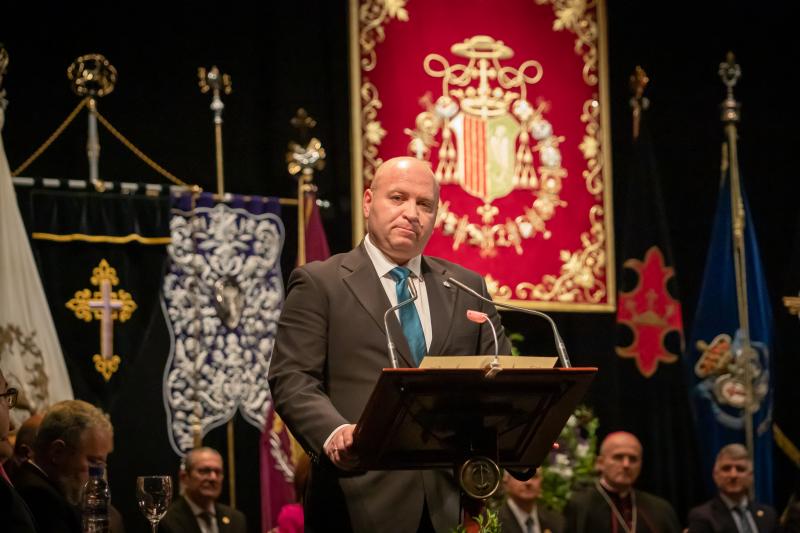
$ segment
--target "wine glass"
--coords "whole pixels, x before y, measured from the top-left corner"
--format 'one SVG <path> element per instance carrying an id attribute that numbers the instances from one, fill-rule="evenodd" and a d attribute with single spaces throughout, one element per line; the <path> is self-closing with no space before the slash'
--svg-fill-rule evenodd
<path id="1" fill-rule="evenodd" d="M 136 492 L 138 504 L 141 511 L 151 524 L 152 532 L 156 533 L 158 524 L 166 512 L 172 498 L 172 480 L 170 476 L 141 476 L 137 478 Z"/>

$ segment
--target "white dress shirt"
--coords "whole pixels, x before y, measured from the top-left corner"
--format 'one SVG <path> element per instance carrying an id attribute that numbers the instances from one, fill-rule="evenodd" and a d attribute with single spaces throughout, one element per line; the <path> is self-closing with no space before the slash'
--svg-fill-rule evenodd
<path id="1" fill-rule="evenodd" d="M 530 513 L 528 513 L 523 510 L 509 497 L 507 503 L 520 526 L 522 532 L 527 533 L 527 522 L 529 518 L 533 518 L 533 526 L 532 533 L 541 533 L 541 528 L 538 517 L 537 508 L 535 503 Z"/>

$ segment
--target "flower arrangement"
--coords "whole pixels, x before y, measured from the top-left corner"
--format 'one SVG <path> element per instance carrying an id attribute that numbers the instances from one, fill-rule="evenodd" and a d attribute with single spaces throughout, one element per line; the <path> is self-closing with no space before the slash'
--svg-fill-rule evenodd
<path id="1" fill-rule="evenodd" d="M 575 489 L 591 483 L 596 479 L 595 466 L 597 447 L 597 438 L 596 434 L 599 422 L 591 409 L 585 406 L 578 406 L 561 432 L 550 454 L 541 467 L 542 475 L 542 503 L 561 512 Z"/>

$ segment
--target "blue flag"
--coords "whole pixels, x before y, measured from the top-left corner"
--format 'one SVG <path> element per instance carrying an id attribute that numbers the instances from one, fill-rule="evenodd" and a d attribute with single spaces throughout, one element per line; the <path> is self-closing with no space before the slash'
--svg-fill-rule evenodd
<path id="1" fill-rule="evenodd" d="M 704 475 L 709 495 L 716 492 L 711 476 L 715 457 L 720 448 L 730 443 L 746 444 L 744 411 L 745 385 L 745 370 L 737 298 L 735 266 L 733 252 L 730 183 L 727 179 L 720 191 L 702 287 L 685 359 Z M 773 335 L 773 324 L 768 292 L 755 232 L 744 191 L 741 190 L 746 213 L 745 233 L 747 300 L 751 344 L 754 350 L 751 378 L 757 408 L 753 420 L 755 486 L 756 500 L 771 505 L 773 498 L 772 461 L 772 382 L 771 363 Z"/>

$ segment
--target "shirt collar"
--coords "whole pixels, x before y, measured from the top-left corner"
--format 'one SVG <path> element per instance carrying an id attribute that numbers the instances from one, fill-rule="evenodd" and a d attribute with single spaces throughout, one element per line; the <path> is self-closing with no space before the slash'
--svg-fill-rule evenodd
<path id="1" fill-rule="evenodd" d="M 379 277 L 385 277 L 393 269 L 399 265 L 387 257 L 376 245 L 371 242 L 369 235 L 367 235 L 364 240 L 366 251 Z M 409 260 L 407 264 L 403 265 L 411 271 L 416 278 L 421 279 L 421 255 L 418 255 Z"/>
<path id="2" fill-rule="evenodd" d="M 743 508 L 747 508 L 749 503 L 748 499 L 746 495 L 742 497 L 739 501 L 735 501 L 730 498 L 724 494 L 720 493 L 719 495 L 726 507 L 730 510 L 736 507 Z"/>
<path id="3" fill-rule="evenodd" d="M 188 495 L 184 494 L 184 498 L 192 511 L 193 515 L 196 517 L 203 512 L 205 512 L 211 515 L 212 519 L 216 517 L 216 512 L 215 507 L 212 502 L 208 509 L 204 509 L 191 500 L 191 499 Z"/>
<path id="4" fill-rule="evenodd" d="M 508 505 L 512 512 L 515 516 L 517 520 L 521 525 L 525 524 L 529 517 L 533 518 L 534 522 L 538 521 L 537 520 L 536 514 L 537 507 L 535 503 L 530 513 L 528 513 L 521 509 L 512 498 L 508 497 L 507 500 Z"/>

